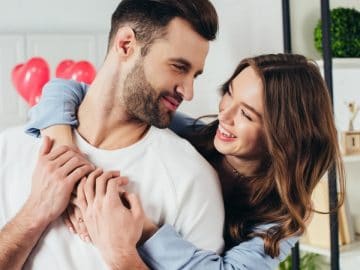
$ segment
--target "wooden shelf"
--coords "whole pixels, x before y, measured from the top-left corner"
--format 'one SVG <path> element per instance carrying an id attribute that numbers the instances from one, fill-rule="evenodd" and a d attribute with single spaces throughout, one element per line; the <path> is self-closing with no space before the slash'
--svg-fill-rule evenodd
<path id="1" fill-rule="evenodd" d="M 356 154 L 352 155 L 343 155 L 342 157 L 344 162 L 348 163 L 353 162 L 360 162 L 360 154 Z"/>
<path id="2" fill-rule="evenodd" d="M 355 68 L 359 68 L 360 66 L 360 59 L 358 58 L 333 58 L 332 61 L 333 67 L 337 68 L 341 68 L 345 69 L 350 68 L 350 69 Z M 323 63 L 325 62 L 321 59 L 322 60 L 316 60 L 316 61 L 320 68 L 323 68 Z"/>
<path id="3" fill-rule="evenodd" d="M 352 243 L 338 247 L 340 248 L 340 256 L 342 257 L 353 256 L 355 255 L 360 256 L 360 236 L 358 235 L 357 234 L 356 239 L 353 243 Z M 300 250 L 314 253 L 328 257 L 330 257 L 330 253 L 331 253 L 329 248 L 325 248 L 316 246 L 302 242 L 300 242 L 299 247 L 300 245 Z"/>

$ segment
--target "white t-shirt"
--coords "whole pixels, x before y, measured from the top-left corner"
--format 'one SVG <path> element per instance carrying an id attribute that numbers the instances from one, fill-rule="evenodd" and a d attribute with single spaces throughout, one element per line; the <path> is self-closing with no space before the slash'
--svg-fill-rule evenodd
<path id="1" fill-rule="evenodd" d="M 139 195 L 146 213 L 157 224 L 170 223 L 183 237 L 201 248 L 220 252 L 223 247 L 223 241 L 222 237 L 224 216 L 223 202 L 216 172 L 196 151 L 186 140 L 180 138 L 168 129 L 159 129 L 152 126 L 142 140 L 128 147 L 117 150 L 104 150 L 95 148 L 88 143 L 75 131 L 76 143 L 95 165 L 106 170 L 120 170 L 121 175 L 128 177 L 130 181 L 127 189 Z M 37 161 L 41 140 L 25 135 L 22 127 L 7 130 L 0 135 L 0 224 L 2 228 L 19 210 L 28 196 L 31 188 L 31 179 L 33 170 Z M 24 269 L 107 269 L 97 249 L 91 244 L 83 242 L 78 236 L 70 233 L 59 218 L 46 231 L 30 257 Z"/>

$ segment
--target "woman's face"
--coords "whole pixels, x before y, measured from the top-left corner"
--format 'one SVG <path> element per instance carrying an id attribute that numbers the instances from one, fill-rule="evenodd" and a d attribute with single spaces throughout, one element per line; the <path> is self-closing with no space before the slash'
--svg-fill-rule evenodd
<path id="1" fill-rule="evenodd" d="M 225 155 L 232 155 L 243 159 L 256 160 L 260 160 L 266 150 L 264 141 L 263 116 L 264 109 L 263 106 L 263 88 L 261 79 L 252 67 L 247 67 L 240 72 L 230 84 L 228 90 L 221 100 L 219 107 L 219 126 L 214 141 L 215 148 L 221 153 Z"/>

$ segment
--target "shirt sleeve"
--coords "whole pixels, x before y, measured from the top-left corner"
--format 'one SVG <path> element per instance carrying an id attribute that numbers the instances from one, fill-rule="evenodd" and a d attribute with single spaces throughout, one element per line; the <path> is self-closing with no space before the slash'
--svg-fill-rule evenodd
<path id="1" fill-rule="evenodd" d="M 177 215 L 172 225 L 177 232 L 185 239 L 202 249 L 210 250 L 221 253 L 224 247 L 223 233 L 224 217 L 224 210 L 223 199 L 221 191 L 221 187 L 215 170 L 200 156 L 197 158 L 186 157 L 188 160 L 178 158 L 180 163 L 191 173 L 182 174 L 179 173 L 175 176 L 179 178 L 173 181 L 178 183 L 176 186 Z M 175 170 L 168 166 L 169 169 L 174 172 Z"/>
<path id="2" fill-rule="evenodd" d="M 74 126 L 78 126 L 77 115 L 77 110 L 87 91 L 88 85 L 71 80 L 57 79 L 53 79 L 44 86 L 41 99 L 38 104 L 31 108 L 29 112 L 29 121 L 25 127 L 25 132 L 36 137 L 40 137 L 40 130 L 56 124 L 62 124 Z"/>
<path id="3" fill-rule="evenodd" d="M 280 242 L 280 256 L 273 258 L 265 254 L 263 238 L 257 237 L 241 243 L 228 251 L 222 257 L 214 252 L 199 249 L 189 242 L 182 239 L 180 235 L 176 232 L 172 226 L 168 225 L 164 225 L 147 241 L 139 249 L 139 253 L 147 264 L 153 269 L 168 269 L 219 270 L 256 270 L 260 269 L 265 270 L 276 269 L 280 262 L 286 258 L 290 253 L 292 248 L 299 239 L 298 237 L 291 237 Z"/>
<path id="4" fill-rule="evenodd" d="M 198 119 L 195 119 L 185 114 L 180 112 L 176 112 L 173 117 L 171 123 L 169 127 L 173 132 L 182 137 L 186 137 L 197 129 L 198 129 L 204 126 L 205 124 L 204 122 Z"/>

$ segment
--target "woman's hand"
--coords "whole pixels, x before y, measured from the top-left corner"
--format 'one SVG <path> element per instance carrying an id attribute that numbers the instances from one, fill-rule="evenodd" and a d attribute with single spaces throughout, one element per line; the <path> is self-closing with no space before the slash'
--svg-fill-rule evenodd
<path id="1" fill-rule="evenodd" d="M 80 238 L 84 241 L 89 242 L 91 242 L 91 240 L 85 224 L 84 222 L 83 215 L 80 209 L 77 204 L 77 199 L 76 195 L 71 195 L 73 196 L 67 208 L 63 214 L 63 220 L 66 225 L 71 233 L 78 234 Z"/>
<path id="2" fill-rule="evenodd" d="M 77 190 L 77 197 L 76 202 L 83 216 L 84 221 L 90 237 L 95 246 L 99 249 L 108 265 L 113 268 L 122 268 L 119 266 L 126 262 L 128 263 L 127 259 L 137 257 L 136 245 L 140 238 L 142 233 L 144 221 L 144 213 L 139 199 L 135 194 L 124 192 L 122 187 L 127 180 L 122 177 L 116 172 L 107 172 L 103 173 L 101 169 L 97 169 L 89 175 L 86 180 L 84 177 L 79 184 Z"/>

